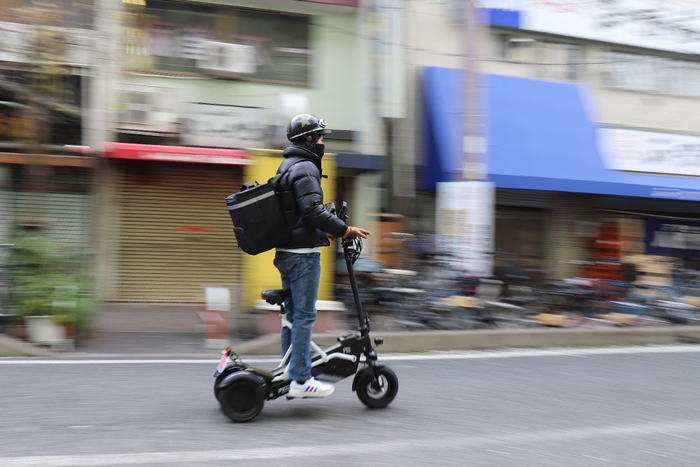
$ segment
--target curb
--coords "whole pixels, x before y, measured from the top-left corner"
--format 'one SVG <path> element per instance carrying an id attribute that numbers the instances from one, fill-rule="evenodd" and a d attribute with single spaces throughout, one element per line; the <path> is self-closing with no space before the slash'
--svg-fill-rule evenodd
<path id="1" fill-rule="evenodd" d="M 696 344 L 700 343 L 700 326 L 685 326 L 683 327 L 611 328 L 583 329 L 579 328 L 561 329 L 509 330 L 444 331 L 390 332 L 374 332 L 372 337 L 384 337 L 384 344 L 377 350 L 388 353 L 401 353 L 441 351 L 488 350 L 508 348 L 594 347 L 605 346 Z M 233 349 L 240 355 L 278 355 L 280 351 L 280 340 L 279 335 L 268 334 L 236 346 Z M 335 333 L 314 334 L 314 341 L 322 348 L 333 345 L 341 334 Z"/>
<path id="2" fill-rule="evenodd" d="M 389 332 L 373 332 L 372 337 L 384 337 L 384 344 L 379 347 L 379 352 L 390 353 L 416 353 L 439 351 L 494 350 L 509 348 L 548 348 L 691 344 L 700 344 L 700 326 L 663 327 L 589 328 L 549 328 L 494 330 Z M 0 357 L 67 357 L 72 353 L 55 351 L 34 345 L 21 340 L 0 334 Z M 280 352 L 280 336 L 276 333 L 264 335 L 244 342 L 228 342 L 239 356 L 277 356 Z M 337 332 L 314 334 L 314 340 L 322 349 L 334 344 L 339 336 L 348 334 Z M 180 355 L 157 353 L 155 349 L 122 356 L 131 358 L 161 356 L 175 357 Z M 76 352 L 71 355 L 82 357 L 116 357 L 118 356 Z M 218 351 L 211 350 L 212 359 L 218 357 Z M 195 357 L 209 357 L 209 352 L 195 355 Z"/>
<path id="3" fill-rule="evenodd" d="M 0 334 L 0 357 L 46 357 L 55 355 L 55 353 L 43 348 L 12 337 Z"/>

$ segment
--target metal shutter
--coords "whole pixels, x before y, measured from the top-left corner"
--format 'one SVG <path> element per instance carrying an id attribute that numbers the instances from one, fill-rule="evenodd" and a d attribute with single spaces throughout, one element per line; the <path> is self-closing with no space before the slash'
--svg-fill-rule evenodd
<path id="1" fill-rule="evenodd" d="M 54 241 L 69 244 L 80 250 L 87 252 L 91 245 L 92 199 L 90 195 L 69 193 L 54 193 L 47 196 L 44 201 L 48 212 L 57 213 L 51 224 L 48 234 Z"/>
<path id="2" fill-rule="evenodd" d="M 117 301 L 126 302 L 194 303 L 198 301 L 204 285 L 228 286 L 239 283 L 242 277 L 242 252 L 238 250 L 224 200 L 225 196 L 240 188 L 243 169 L 238 166 L 211 166 L 198 164 L 130 161 L 119 163 L 117 182 L 121 217 L 118 242 L 119 262 Z"/>
<path id="3" fill-rule="evenodd" d="M 14 192 L 7 190 L 0 190 L 0 218 L 3 220 L 0 224 L 0 243 L 5 244 L 9 242 L 13 220 L 13 216 Z"/>
<path id="4" fill-rule="evenodd" d="M 12 224 L 13 214 L 14 192 L 8 190 L 0 189 L 0 219 L 4 219 L 0 224 L 0 245 L 5 245 L 9 244 Z M 8 257 L 9 249 L 3 246 L 0 246 L 0 289 L 4 281 L 4 276 L 9 272 L 4 269 L 8 262 Z M 0 290 L 0 294 L 4 291 Z M 0 303 L 1 307 L 4 303 Z"/>
<path id="5" fill-rule="evenodd" d="M 46 179 L 37 181 L 37 187 L 44 188 L 44 191 L 33 190 L 15 191 L 12 197 L 12 216 L 5 217 L 15 223 L 24 224 L 37 224 L 45 226 L 45 235 L 52 241 L 63 246 L 68 254 L 77 255 L 85 262 L 84 267 L 91 268 L 88 258 L 92 248 L 92 196 L 89 190 L 89 185 L 93 180 L 93 174 L 92 169 L 85 169 L 75 168 L 72 173 L 74 177 L 72 181 L 73 187 L 69 184 L 50 180 L 61 173 L 52 170 L 47 172 Z M 52 187 L 71 188 L 71 190 L 60 191 L 50 188 Z M 26 172 L 22 177 L 27 177 Z"/>
<path id="6" fill-rule="evenodd" d="M 496 204 L 500 206 L 528 207 L 532 208 L 549 209 L 553 207 L 553 196 L 551 192 L 526 190 L 496 189 Z"/>

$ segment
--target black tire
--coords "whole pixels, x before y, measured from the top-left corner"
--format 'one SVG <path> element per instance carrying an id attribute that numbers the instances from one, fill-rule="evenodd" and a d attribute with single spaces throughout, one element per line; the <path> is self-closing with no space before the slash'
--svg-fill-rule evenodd
<path id="1" fill-rule="evenodd" d="M 383 366 L 376 367 L 377 380 L 374 376 L 375 372 L 372 368 L 367 368 L 362 371 L 357 380 L 356 392 L 360 401 L 369 408 L 375 409 L 385 407 L 393 401 L 397 394 L 399 385 L 397 376 L 390 368 Z"/>
<path id="2" fill-rule="evenodd" d="M 218 398 L 223 411 L 233 422 L 247 422 L 252 420 L 258 416 L 262 409 L 265 401 L 265 393 L 264 388 L 259 378 L 248 373 L 241 373 L 238 377 L 227 386 L 218 390 Z"/>
<path id="3" fill-rule="evenodd" d="M 221 381 L 223 381 L 229 374 L 246 369 L 244 366 L 235 365 L 233 366 L 227 366 L 224 372 L 220 374 L 215 378 L 214 387 L 213 386 L 215 396 L 217 401 L 220 401 L 220 397 L 221 389 L 218 387 Z"/>
<path id="4" fill-rule="evenodd" d="M 214 392 L 216 399 L 216 400 L 220 402 L 220 396 L 221 390 L 222 389 L 218 388 L 219 383 L 223 380 L 225 375 L 220 375 L 215 379 L 214 386 Z"/>

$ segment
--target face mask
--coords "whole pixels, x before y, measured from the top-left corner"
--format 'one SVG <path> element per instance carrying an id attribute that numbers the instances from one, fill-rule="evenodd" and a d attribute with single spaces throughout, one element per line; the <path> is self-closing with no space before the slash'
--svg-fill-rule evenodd
<path id="1" fill-rule="evenodd" d="M 314 153 L 318 155 L 319 157 L 323 157 L 325 149 L 325 145 L 323 144 L 315 144 Z"/>

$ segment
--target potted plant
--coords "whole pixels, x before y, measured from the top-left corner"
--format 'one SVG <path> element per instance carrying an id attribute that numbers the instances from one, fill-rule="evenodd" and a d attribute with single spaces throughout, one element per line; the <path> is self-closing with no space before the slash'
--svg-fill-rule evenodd
<path id="1" fill-rule="evenodd" d="M 40 228 L 23 228 L 15 230 L 12 241 L 13 245 L 9 261 L 12 287 L 10 293 L 10 311 L 23 317 L 27 326 L 28 339 L 37 343 L 51 345 L 67 340 L 71 343 L 86 326 L 93 303 L 91 289 L 83 277 L 82 262 L 80 258 L 73 254 L 63 245 L 49 239 Z"/>

